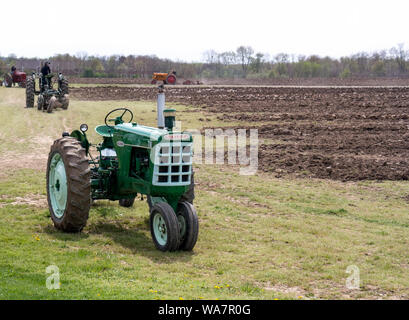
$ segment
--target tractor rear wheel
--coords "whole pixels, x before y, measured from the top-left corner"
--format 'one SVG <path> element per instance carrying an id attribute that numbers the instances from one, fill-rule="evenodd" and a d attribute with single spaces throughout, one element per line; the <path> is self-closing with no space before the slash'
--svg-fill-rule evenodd
<path id="1" fill-rule="evenodd" d="M 153 83 L 153 85 L 157 83 L 157 80 L 153 79 L 151 82 L 152 85 Z"/>
<path id="2" fill-rule="evenodd" d="M 136 198 L 131 198 L 129 199 L 120 199 L 119 201 L 119 205 L 123 207 L 132 207 L 134 203 L 135 199 Z"/>
<path id="3" fill-rule="evenodd" d="M 191 251 L 194 247 L 196 243 L 198 238 L 199 228 L 199 223 L 197 214 L 195 209 L 193 205 L 189 202 L 183 201 L 178 204 L 177 216 L 179 224 L 180 232 L 180 241 L 179 248 L 180 250 Z"/>
<path id="4" fill-rule="evenodd" d="M 35 91 L 34 84 L 34 80 L 32 77 L 28 77 L 26 81 L 26 108 L 33 108 L 34 106 L 34 101 Z"/>
<path id="5" fill-rule="evenodd" d="M 68 96 L 69 92 L 69 85 L 68 80 L 64 78 L 61 82 L 61 87 L 60 87 L 62 94 L 63 97 L 66 93 Z"/>
<path id="6" fill-rule="evenodd" d="M 176 76 L 173 74 L 169 74 L 166 79 L 166 83 L 168 84 L 175 85 L 176 83 Z"/>
<path id="7" fill-rule="evenodd" d="M 54 141 L 49 154 L 47 168 L 47 197 L 49 209 L 53 223 L 56 228 L 66 232 L 78 232 L 82 230 L 86 224 L 88 217 L 91 203 L 90 196 L 91 192 L 90 177 L 91 174 L 85 150 L 75 138 L 69 137 L 65 137 Z"/>
<path id="8" fill-rule="evenodd" d="M 174 251 L 178 249 L 180 241 L 180 236 L 179 223 L 175 213 L 171 206 L 165 202 L 161 202 L 154 204 L 150 213 L 150 228 L 152 237 L 155 245 L 158 250 L 163 251 Z"/>

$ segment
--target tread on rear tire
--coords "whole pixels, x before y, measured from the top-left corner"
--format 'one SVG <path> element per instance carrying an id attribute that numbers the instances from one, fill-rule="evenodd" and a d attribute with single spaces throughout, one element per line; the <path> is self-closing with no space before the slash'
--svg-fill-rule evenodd
<path id="1" fill-rule="evenodd" d="M 26 108 L 33 108 L 34 106 L 34 98 L 35 94 L 34 89 L 34 80 L 32 77 L 28 77 L 26 80 Z"/>

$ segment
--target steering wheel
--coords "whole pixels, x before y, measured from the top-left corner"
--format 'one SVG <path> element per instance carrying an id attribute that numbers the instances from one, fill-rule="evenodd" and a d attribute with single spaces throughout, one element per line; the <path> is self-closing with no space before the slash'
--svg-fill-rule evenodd
<path id="1" fill-rule="evenodd" d="M 131 122 L 133 118 L 133 114 L 132 111 L 126 108 L 118 108 L 109 112 L 106 116 L 104 121 L 106 126 L 111 127 L 115 127 L 113 126 L 108 124 L 108 122 L 113 122 L 116 124 L 114 125 L 119 124 L 124 122 L 122 119 L 124 115 L 128 112 L 130 113 L 131 117 L 131 119 L 127 122 L 129 123 Z M 120 110 L 124 110 L 122 114 L 118 117 L 112 118 L 108 118 L 109 116 L 110 115 L 115 112 L 120 111 Z"/>

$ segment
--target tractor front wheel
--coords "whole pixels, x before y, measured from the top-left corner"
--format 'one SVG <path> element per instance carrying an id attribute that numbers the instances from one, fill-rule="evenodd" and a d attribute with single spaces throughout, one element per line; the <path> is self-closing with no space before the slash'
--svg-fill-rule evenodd
<path id="1" fill-rule="evenodd" d="M 59 101 L 61 105 L 61 108 L 64 110 L 68 109 L 69 103 L 69 96 L 68 94 L 64 94 L 62 98 L 60 98 L 60 101 Z"/>
<path id="2" fill-rule="evenodd" d="M 183 194 L 179 200 L 179 202 L 183 202 L 184 201 L 188 202 L 193 205 L 194 197 L 195 199 L 194 186 L 195 186 L 194 179 L 194 173 L 193 171 L 191 179 L 191 183 L 189 186 L 188 190 Z M 153 203 L 151 196 L 147 195 L 147 203 L 150 211 L 152 209 Z"/>
<path id="3" fill-rule="evenodd" d="M 136 198 L 131 198 L 129 199 L 120 199 L 119 201 L 119 205 L 123 207 L 132 207 L 134 203 L 135 199 Z"/>
<path id="4" fill-rule="evenodd" d="M 90 198 L 91 191 L 90 178 L 90 171 L 88 161 L 85 150 L 75 138 L 69 137 L 64 137 L 55 141 L 51 147 L 48 159 L 46 179 L 47 181 L 47 197 L 49 209 L 53 223 L 56 228 L 66 232 L 78 232 L 82 230 L 86 224 L 88 217 L 91 203 Z"/>
<path id="5" fill-rule="evenodd" d="M 26 81 L 26 108 L 33 108 L 34 106 L 35 87 L 34 79 L 32 77 L 28 77 Z"/>
<path id="6" fill-rule="evenodd" d="M 45 101 L 44 102 L 44 98 L 42 94 L 40 94 L 37 99 L 37 108 L 39 111 L 43 110 Z"/>
<path id="7" fill-rule="evenodd" d="M 194 186 L 194 172 L 192 172 L 191 179 L 191 183 L 189 186 L 188 190 L 184 193 L 179 201 L 184 201 L 188 202 L 193 205 L 194 197 L 195 199 Z"/>
<path id="8" fill-rule="evenodd" d="M 49 101 L 46 109 L 47 113 L 52 113 L 53 109 L 57 108 L 56 107 L 57 102 L 57 98 L 54 96 L 52 97 L 51 97 Z"/>
<path id="9" fill-rule="evenodd" d="M 195 209 L 193 205 L 189 202 L 183 201 L 178 204 L 178 209 L 177 216 L 179 224 L 180 232 L 180 241 L 179 248 L 180 250 L 191 251 L 194 247 L 196 243 L 198 238 L 199 228 L 199 223 L 197 214 Z"/>
<path id="10" fill-rule="evenodd" d="M 178 249 L 180 241 L 180 236 L 179 223 L 175 213 L 171 206 L 165 202 L 161 202 L 154 204 L 150 213 L 150 224 L 151 234 L 155 245 L 158 250 L 163 251 L 174 251 Z"/>

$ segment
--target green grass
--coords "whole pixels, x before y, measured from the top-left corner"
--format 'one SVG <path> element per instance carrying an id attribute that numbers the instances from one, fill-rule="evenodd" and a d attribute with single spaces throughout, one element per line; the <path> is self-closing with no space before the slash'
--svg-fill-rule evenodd
<path id="1" fill-rule="evenodd" d="M 136 201 L 132 209 L 121 208 L 116 202 L 99 201 L 92 207 L 88 223 L 82 234 L 64 234 L 54 229 L 47 209 L 44 170 L 50 143 L 65 130 L 76 129 L 82 121 L 89 124 L 91 141 L 98 142 L 92 128 L 101 123 L 106 112 L 114 107 L 127 106 L 134 111 L 137 122 L 155 125 L 155 104 L 151 102 L 109 101 L 103 102 L 72 101 L 68 110 L 48 114 L 24 108 L 24 90 L 0 88 L 0 117 L 3 121 L 0 132 L 0 299 L 252 299 L 381 298 L 409 298 L 409 259 L 407 255 L 409 244 L 408 182 L 370 182 L 346 183 L 327 180 L 307 179 L 279 179 L 264 173 L 251 176 L 239 176 L 237 166 L 196 165 L 196 198 L 195 203 L 200 219 L 199 240 L 193 252 L 162 253 L 156 250 L 150 236 L 146 201 Z M 184 112 L 191 108 L 175 105 L 179 112 L 178 117 L 192 129 L 215 124 L 214 120 L 203 123 L 197 119 L 210 117 L 196 112 Z M 351 264 L 360 268 L 361 290 L 350 290 L 345 287 L 346 269 Z M 48 290 L 45 285 L 47 276 L 45 270 L 48 265 L 57 265 L 60 270 L 61 290 Z"/>

